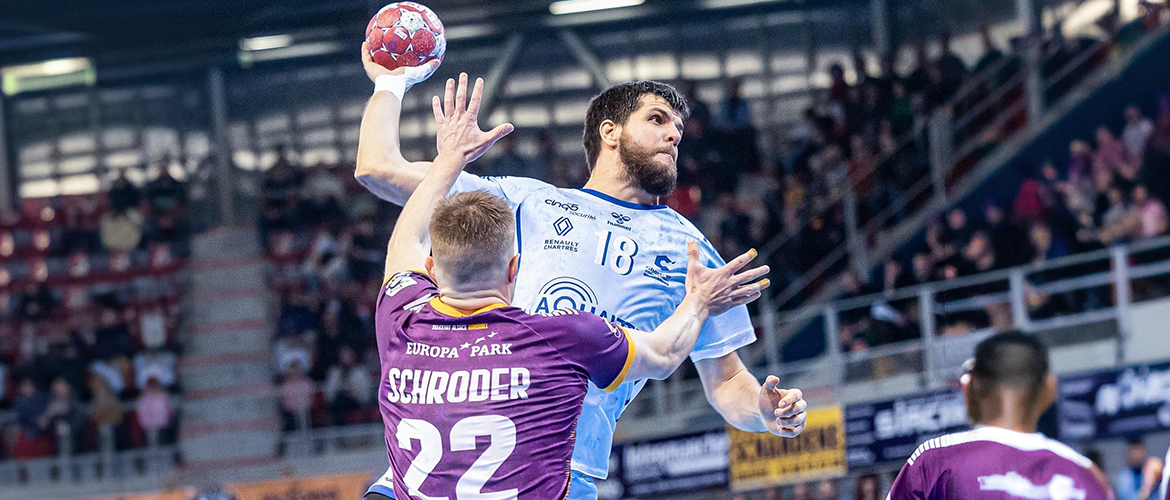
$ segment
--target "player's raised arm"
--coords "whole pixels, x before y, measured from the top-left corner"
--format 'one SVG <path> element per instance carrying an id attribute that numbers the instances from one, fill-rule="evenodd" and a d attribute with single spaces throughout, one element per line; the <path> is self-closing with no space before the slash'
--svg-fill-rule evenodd
<path id="1" fill-rule="evenodd" d="M 674 372 L 692 350 L 704 323 L 709 316 L 716 316 L 734 307 L 752 302 L 760 297 L 761 291 L 769 286 L 768 279 L 758 280 L 769 272 L 768 265 L 740 272 L 757 255 L 754 249 L 736 258 L 726 265 L 716 269 L 707 268 L 701 262 L 697 243 L 691 240 L 688 244 L 688 268 L 686 280 L 686 295 L 674 313 L 652 332 L 628 330 L 635 347 L 635 356 L 626 379 L 664 379 Z"/>
<path id="2" fill-rule="evenodd" d="M 362 48 L 363 65 L 368 77 L 375 82 L 375 92 L 367 104 L 360 127 L 357 162 L 355 177 L 365 188 L 383 200 L 402 205 L 418 187 L 432 162 L 412 162 L 405 159 L 401 152 L 399 127 L 403 95 L 410 87 L 427 79 L 439 67 L 439 61 L 433 60 L 419 67 L 408 67 L 389 70 L 372 61 L 364 42 Z M 486 132 L 479 130 L 478 125 L 468 138 L 486 145 L 467 161 L 474 161 L 496 141 L 511 131 L 511 125 L 505 124 Z M 449 109 L 456 92 L 454 80 L 448 80 L 443 101 Z M 436 121 L 443 113 L 439 109 L 436 113 Z M 466 87 L 459 89 L 466 95 Z"/>
<path id="3" fill-rule="evenodd" d="M 435 96 L 432 105 L 438 127 L 438 155 L 413 190 L 398 218 L 388 246 L 385 272 L 387 277 L 399 272 L 423 268 L 426 257 L 430 254 L 429 223 L 438 203 L 448 193 L 461 171 L 470 161 L 479 156 L 500 138 L 513 130 L 511 124 L 505 124 L 493 130 L 494 134 L 485 134 L 478 129 L 477 114 L 482 100 L 483 80 L 478 78 L 468 100 L 467 92 L 468 76 L 461 73 L 457 92 L 448 92 L 448 97 L 442 105 Z M 455 90 L 455 81 L 448 80 L 448 90 Z"/>

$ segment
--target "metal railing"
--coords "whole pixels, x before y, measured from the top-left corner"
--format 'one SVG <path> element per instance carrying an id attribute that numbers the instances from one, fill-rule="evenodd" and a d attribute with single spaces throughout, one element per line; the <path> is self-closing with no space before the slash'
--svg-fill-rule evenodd
<path id="1" fill-rule="evenodd" d="M 178 448 L 174 446 L 153 446 L 148 448 L 115 452 L 111 451 L 26 460 L 20 460 L 0 462 L 0 484 L 3 488 L 40 487 L 53 484 L 89 484 L 105 481 L 121 481 L 137 478 L 154 478 L 162 481 L 174 473 L 178 464 Z"/>

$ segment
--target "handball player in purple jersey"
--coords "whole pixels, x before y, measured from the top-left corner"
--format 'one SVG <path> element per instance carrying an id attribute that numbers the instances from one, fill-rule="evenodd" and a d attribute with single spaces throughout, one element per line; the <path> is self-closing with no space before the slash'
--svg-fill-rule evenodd
<path id="1" fill-rule="evenodd" d="M 968 363 L 963 385 L 970 418 L 977 426 L 972 430 L 943 436 L 926 442 L 909 458 L 892 486 L 888 500 L 973 500 L 977 499 L 1080 500 L 1106 500 L 1114 497 L 1103 474 L 1088 459 L 1065 445 L 1039 434 L 1036 429 L 1040 417 L 1054 402 L 1057 380 L 1050 372 L 1046 347 L 1033 336 L 1010 332 L 992 336 L 978 345 L 974 359 Z"/>
<path id="2" fill-rule="evenodd" d="M 685 296 L 673 315 L 650 333 L 626 328 L 579 310 L 558 310 L 534 316 L 507 304 L 512 300 L 519 257 L 516 253 L 516 217 L 505 201 L 484 191 L 467 191 L 444 199 L 465 166 L 511 128 L 485 139 L 475 119 L 482 99 L 482 82 L 478 80 L 468 101 L 463 90 L 445 110 L 436 102 L 439 154 L 405 205 L 389 242 L 385 271 L 388 278 L 377 299 L 376 330 L 382 370 L 379 399 L 390 463 L 389 481 L 398 499 L 447 500 L 547 500 L 565 498 L 569 491 L 570 464 L 577 424 L 589 382 L 610 391 L 626 380 L 668 377 L 691 351 L 706 319 L 755 300 L 766 285 L 767 266 L 738 273 L 755 255 L 750 252 L 715 270 L 701 264 L 697 242 L 689 241 Z"/>

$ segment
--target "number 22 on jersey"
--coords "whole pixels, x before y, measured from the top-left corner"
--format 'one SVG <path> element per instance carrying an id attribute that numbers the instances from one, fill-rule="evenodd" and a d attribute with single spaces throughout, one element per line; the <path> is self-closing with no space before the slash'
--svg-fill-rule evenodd
<path id="1" fill-rule="evenodd" d="M 512 489 L 494 492 L 482 492 L 482 488 L 513 452 L 516 441 L 516 427 L 510 419 L 497 415 L 482 415 L 462 419 L 453 426 L 450 433 L 450 448 L 451 452 L 472 451 L 476 450 L 476 436 L 487 436 L 491 438 L 489 446 L 460 478 L 456 486 L 456 500 L 505 500 L 517 498 L 518 490 Z M 403 483 L 407 486 L 409 495 L 427 500 L 451 500 L 445 496 L 429 496 L 420 492 L 423 484 L 439 463 L 443 455 L 443 439 L 439 429 L 427 421 L 418 419 L 402 419 L 396 429 L 396 439 L 399 447 L 409 451 L 413 449 L 412 441 L 417 440 L 421 448 L 403 478 Z"/>
<path id="2" fill-rule="evenodd" d="M 621 275 L 629 275 L 634 265 L 633 259 L 638 253 L 638 243 L 627 236 L 616 235 L 611 231 L 599 231 L 594 234 L 598 237 L 597 248 L 595 255 L 595 263 L 602 266 L 607 266 L 615 272 Z"/>

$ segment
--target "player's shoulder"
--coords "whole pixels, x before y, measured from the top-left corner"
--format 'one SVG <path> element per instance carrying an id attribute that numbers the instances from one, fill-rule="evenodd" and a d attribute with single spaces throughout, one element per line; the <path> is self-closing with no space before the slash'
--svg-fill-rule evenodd
<path id="1" fill-rule="evenodd" d="M 528 177 L 512 176 L 488 176 L 481 178 L 485 181 L 497 184 L 501 187 L 504 192 L 508 194 L 509 198 L 521 198 L 514 201 L 517 201 L 535 193 L 560 189 L 555 186 L 542 180 Z"/>
<path id="2" fill-rule="evenodd" d="M 1027 434 L 995 427 L 984 426 L 966 431 L 941 436 L 924 442 L 911 456 L 908 461 L 911 466 L 923 456 L 937 454 L 944 450 L 951 449 L 964 445 L 979 443 L 997 445 L 1023 452 L 1045 451 L 1050 453 L 1059 459 L 1070 462 L 1087 470 L 1093 466 L 1091 461 L 1068 446 L 1038 433 Z"/>

